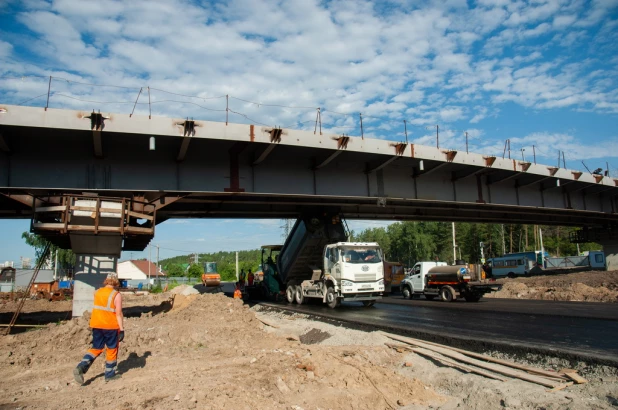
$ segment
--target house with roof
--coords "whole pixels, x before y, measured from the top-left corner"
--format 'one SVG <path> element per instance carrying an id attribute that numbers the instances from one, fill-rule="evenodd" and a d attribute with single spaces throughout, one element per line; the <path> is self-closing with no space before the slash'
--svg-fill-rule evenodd
<path id="1" fill-rule="evenodd" d="M 117 263 L 118 280 L 139 280 L 147 281 L 150 276 L 151 282 L 166 276 L 154 263 L 153 263 L 146 260 L 129 260 Z"/>

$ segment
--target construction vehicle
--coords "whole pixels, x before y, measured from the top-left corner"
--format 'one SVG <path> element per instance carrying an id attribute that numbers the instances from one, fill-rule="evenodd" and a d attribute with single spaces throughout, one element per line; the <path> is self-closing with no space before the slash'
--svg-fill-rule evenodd
<path id="1" fill-rule="evenodd" d="M 487 293 L 498 290 L 502 286 L 491 281 L 478 278 L 474 270 L 470 269 L 467 265 L 448 265 L 444 262 L 417 262 L 412 269 L 411 275 L 405 278 L 402 282 L 402 293 L 404 298 L 412 298 L 413 296 L 424 295 L 427 300 L 432 300 L 438 296 L 442 301 L 451 302 L 460 297 L 464 298 L 468 302 L 478 302 L 486 292 Z"/>
<path id="2" fill-rule="evenodd" d="M 404 267 L 402 263 L 398 262 L 392 262 L 384 261 L 384 281 L 385 287 L 384 294 L 387 295 L 391 293 L 397 292 L 401 291 L 401 283 L 405 276 Z"/>
<path id="3" fill-rule="evenodd" d="M 302 304 L 311 299 L 320 300 L 332 308 L 338 307 L 342 301 L 360 301 L 365 306 L 371 306 L 381 297 L 384 290 L 383 265 L 383 255 L 378 243 L 365 243 L 347 242 L 347 235 L 340 216 L 335 213 L 303 215 L 297 220 L 283 246 L 271 245 L 262 247 L 262 267 L 270 267 L 267 271 L 272 272 L 274 278 L 280 285 L 280 289 L 284 290 L 288 302 Z M 269 279 L 265 274 L 264 282 L 268 283 Z"/>
<path id="4" fill-rule="evenodd" d="M 213 287 L 220 286 L 221 282 L 221 277 L 217 270 L 217 266 L 216 262 L 204 262 L 204 272 L 201 277 L 202 283 L 205 287 Z"/>

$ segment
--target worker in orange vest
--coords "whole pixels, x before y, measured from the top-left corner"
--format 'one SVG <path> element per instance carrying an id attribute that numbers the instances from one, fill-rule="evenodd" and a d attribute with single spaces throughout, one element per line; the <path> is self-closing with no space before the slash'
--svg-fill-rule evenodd
<path id="1" fill-rule="evenodd" d="M 254 280 L 254 275 L 251 270 L 252 269 L 249 269 L 248 276 L 248 286 L 253 286 Z"/>
<path id="2" fill-rule="evenodd" d="M 117 289 L 120 285 L 117 274 L 110 272 L 104 282 L 104 286 L 96 291 L 94 295 L 94 304 L 90 320 L 90 326 L 92 329 L 92 347 L 85 355 L 82 360 L 73 371 L 75 380 L 80 384 L 84 384 L 84 375 L 88 370 L 94 361 L 102 352 L 106 347 L 105 380 L 106 382 L 120 378 L 120 375 L 116 374 L 117 368 L 117 360 L 119 343 L 123 341 L 124 337 L 124 330 L 122 308 L 122 298 Z"/>
<path id="3" fill-rule="evenodd" d="M 238 282 L 237 281 L 236 286 L 234 293 L 234 299 L 242 299 L 242 293 L 240 289 L 240 282 Z"/>

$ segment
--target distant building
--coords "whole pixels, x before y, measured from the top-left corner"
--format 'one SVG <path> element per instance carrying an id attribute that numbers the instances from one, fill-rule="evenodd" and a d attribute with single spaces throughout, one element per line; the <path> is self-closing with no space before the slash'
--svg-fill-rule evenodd
<path id="1" fill-rule="evenodd" d="M 34 269 L 18 269 L 6 268 L 1 270 L 0 279 L 0 286 L 4 292 L 7 289 L 22 290 L 26 290 L 34 273 Z M 54 283 L 54 270 L 40 269 L 33 285 L 33 289 L 38 289 L 40 285 L 42 291 L 43 290 L 51 291 Z"/>
<path id="2" fill-rule="evenodd" d="M 117 265 L 118 276 L 120 280 L 147 280 L 149 276 L 149 268 L 150 270 L 150 278 L 153 279 L 165 277 L 165 273 L 159 270 L 154 263 L 143 260 L 130 260 L 126 261 L 120 262 Z"/>

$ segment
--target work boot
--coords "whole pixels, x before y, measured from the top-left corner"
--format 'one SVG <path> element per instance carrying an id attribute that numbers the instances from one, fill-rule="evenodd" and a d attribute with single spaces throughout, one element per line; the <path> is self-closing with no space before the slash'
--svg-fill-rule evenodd
<path id="1" fill-rule="evenodd" d="M 114 376 L 107 378 L 105 378 L 105 382 L 113 381 L 121 379 L 123 377 L 119 374 L 115 374 Z"/>
<path id="2" fill-rule="evenodd" d="M 73 373 L 75 381 L 81 385 L 85 384 L 84 383 L 84 373 L 82 369 L 83 368 L 77 367 L 73 370 Z"/>

